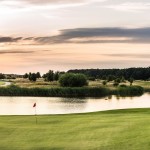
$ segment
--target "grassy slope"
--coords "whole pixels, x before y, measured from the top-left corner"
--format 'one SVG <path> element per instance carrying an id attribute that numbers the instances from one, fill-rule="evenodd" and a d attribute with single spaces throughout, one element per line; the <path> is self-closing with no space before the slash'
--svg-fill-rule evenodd
<path id="1" fill-rule="evenodd" d="M 61 115 L 38 116 L 38 123 L 36 126 L 34 116 L 0 116 L 0 149 L 5 150 L 53 150 L 116 150 L 146 150 L 150 149 L 150 109 L 134 109 L 132 110 L 122 110 L 102 112 L 93 113 L 85 114 Z"/>

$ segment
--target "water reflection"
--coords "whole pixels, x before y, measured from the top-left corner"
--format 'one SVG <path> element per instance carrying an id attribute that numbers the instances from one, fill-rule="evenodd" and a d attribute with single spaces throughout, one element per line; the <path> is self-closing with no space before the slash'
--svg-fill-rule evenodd
<path id="1" fill-rule="evenodd" d="M 37 105 L 37 113 L 40 114 L 58 114 L 79 113 L 91 112 L 109 110 L 115 109 L 136 108 L 145 108 L 150 107 L 150 94 L 147 93 L 142 96 L 138 97 L 126 97 L 110 96 L 102 98 L 54 98 L 48 97 L 50 98 L 36 97 L 0 97 L 0 115 L 34 115 L 34 110 L 33 105 L 36 101 Z"/>

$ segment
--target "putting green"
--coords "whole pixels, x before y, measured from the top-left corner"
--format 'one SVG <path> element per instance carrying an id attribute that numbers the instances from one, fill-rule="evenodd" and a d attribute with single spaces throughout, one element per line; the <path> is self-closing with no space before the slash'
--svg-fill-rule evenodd
<path id="1" fill-rule="evenodd" d="M 101 112 L 92 113 L 84 114 L 60 115 L 56 115 L 38 116 L 38 123 L 36 126 L 35 120 L 35 116 L 0 116 L 0 150 L 150 150 L 150 109 L 132 109 L 130 110 L 120 110 Z"/>

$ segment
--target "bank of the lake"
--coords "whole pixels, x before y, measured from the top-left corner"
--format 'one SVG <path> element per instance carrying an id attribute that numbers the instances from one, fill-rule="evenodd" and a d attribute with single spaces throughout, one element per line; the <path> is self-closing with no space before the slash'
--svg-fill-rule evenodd
<path id="1" fill-rule="evenodd" d="M 0 116 L 0 149 L 5 150 L 9 150 L 11 147 L 11 150 L 34 150 L 32 149 L 41 150 L 51 150 L 57 149 L 66 150 L 70 149 L 75 150 L 94 150 L 98 149 L 107 150 L 141 150 L 146 150 L 150 149 L 150 143 L 149 145 L 150 137 L 150 109 L 131 109 L 127 110 L 120 110 L 101 112 L 83 114 L 61 115 L 52 115 L 38 116 L 38 124 L 36 125 L 34 116 Z"/>
<path id="2" fill-rule="evenodd" d="M 24 88 L 13 85 L 11 85 L 7 87 L 0 87 L 0 96 L 34 96 L 53 97 L 101 97 L 111 95 L 129 96 L 133 96 L 142 95 L 144 91 L 144 90 L 142 87 L 138 86 L 120 86 L 116 88 L 112 89 L 105 87 L 67 87 L 49 88 Z"/>

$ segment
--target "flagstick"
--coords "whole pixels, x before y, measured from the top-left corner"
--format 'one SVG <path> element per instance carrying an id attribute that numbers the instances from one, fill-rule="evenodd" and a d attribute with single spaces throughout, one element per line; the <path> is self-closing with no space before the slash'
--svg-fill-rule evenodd
<path id="1" fill-rule="evenodd" d="M 36 123 L 37 125 L 37 116 L 36 109 L 36 105 L 35 108 L 35 113 Z"/>

